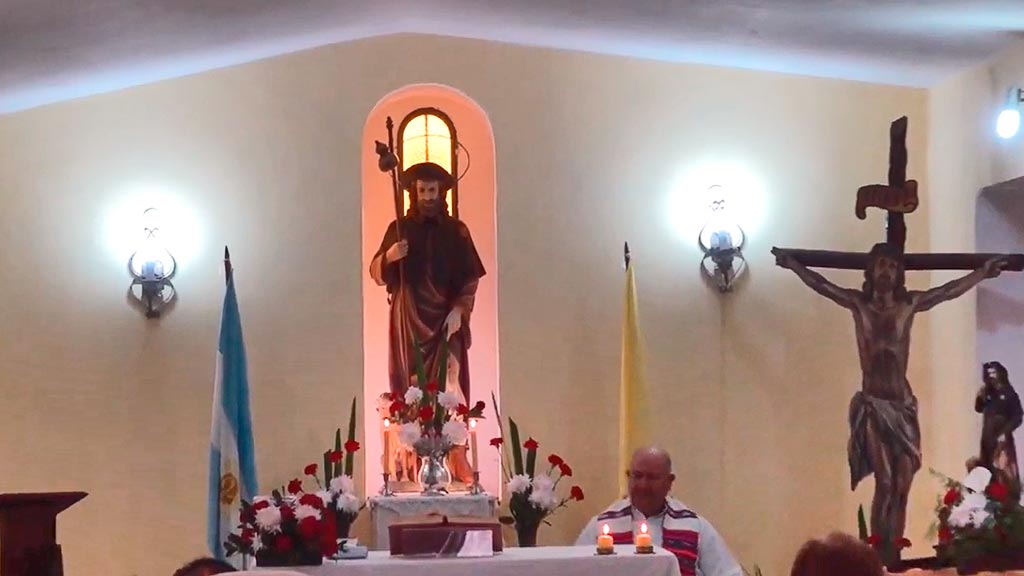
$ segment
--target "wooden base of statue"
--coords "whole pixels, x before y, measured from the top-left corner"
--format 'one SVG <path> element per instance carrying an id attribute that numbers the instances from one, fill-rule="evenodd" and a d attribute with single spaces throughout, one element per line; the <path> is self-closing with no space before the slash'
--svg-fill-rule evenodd
<path id="1" fill-rule="evenodd" d="M 57 493 L 38 493 L 0 494 L 0 576 L 63 576 L 61 548 L 56 542 L 56 516 L 86 496 L 85 492 L 61 492 Z"/>

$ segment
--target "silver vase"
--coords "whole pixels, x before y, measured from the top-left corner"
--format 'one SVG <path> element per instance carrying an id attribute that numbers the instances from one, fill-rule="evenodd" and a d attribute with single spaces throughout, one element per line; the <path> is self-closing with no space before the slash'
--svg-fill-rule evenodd
<path id="1" fill-rule="evenodd" d="M 439 495 L 447 493 L 452 481 L 452 474 L 447 464 L 447 455 L 451 448 L 450 444 L 440 437 L 422 437 L 414 446 L 417 454 L 421 459 L 421 465 L 416 478 L 421 486 L 423 495 Z"/>

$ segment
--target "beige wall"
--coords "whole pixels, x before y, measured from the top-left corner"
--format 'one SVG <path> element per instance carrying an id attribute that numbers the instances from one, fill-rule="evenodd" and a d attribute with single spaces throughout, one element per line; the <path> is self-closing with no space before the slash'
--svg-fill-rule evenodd
<path id="1" fill-rule="evenodd" d="M 847 402 L 859 383 L 850 318 L 772 265 L 771 245 L 865 249 L 883 236 L 880 216 L 861 223 L 852 214 L 855 189 L 886 177 L 888 122 L 902 114 L 910 115 L 910 173 L 928 189 L 926 92 L 916 90 L 624 59 L 424 36 L 397 36 L 341 45 L 2 117 L 0 127 L 0 382 L 6 394 L 0 409 L 0 491 L 82 489 L 92 493 L 60 522 L 69 574 L 162 574 L 203 549 L 210 390 L 223 281 L 219 258 L 223 243 L 232 247 L 249 355 L 260 479 L 264 489 L 287 480 L 318 455 L 362 382 L 361 348 L 360 147 L 365 118 L 379 98 L 407 83 L 436 82 L 462 90 L 488 112 L 496 139 L 500 374 L 504 409 L 547 448 L 569 458 L 589 498 L 556 516 L 541 532 L 542 544 L 569 543 L 586 519 L 615 497 L 615 454 L 623 241 L 630 240 L 637 268 L 640 307 L 656 401 L 655 429 L 678 463 L 676 494 L 716 523 L 743 561 L 783 574 L 799 542 L 833 528 L 854 529 L 856 504 L 869 502 L 870 482 L 851 495 L 845 458 Z M 765 207 L 747 250 L 751 273 L 736 292 L 724 298 L 700 280 L 694 230 L 673 230 L 665 211 L 681 173 L 710 158 L 737 162 L 760 179 Z M 197 248 L 176 281 L 182 299 L 162 321 L 146 321 L 123 301 L 128 281 L 122 261 L 105 249 L 105 216 L 141 181 L 168 188 L 195 215 Z M 929 321 L 917 326 L 911 372 L 930 426 Z M 916 487 L 910 535 L 921 551 L 934 488 L 923 475 Z M 911 248 L 929 248 L 930 196 L 910 220 Z M 937 446 L 926 438 L 926 460 L 934 462 Z M 857 273 L 840 273 L 835 278 L 856 286 Z"/>

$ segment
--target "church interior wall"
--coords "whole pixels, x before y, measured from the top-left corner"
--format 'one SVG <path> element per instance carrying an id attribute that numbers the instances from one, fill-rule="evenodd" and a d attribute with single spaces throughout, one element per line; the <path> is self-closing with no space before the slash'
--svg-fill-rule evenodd
<path id="1" fill-rule="evenodd" d="M 587 518 L 617 497 L 616 446 L 624 240 L 633 248 L 656 440 L 675 456 L 676 495 L 715 524 L 745 565 L 760 564 L 769 573 L 783 573 L 800 543 L 832 529 L 855 530 L 855 507 L 870 502 L 870 481 L 851 494 L 846 461 L 847 406 L 860 380 L 850 317 L 774 265 L 771 246 L 865 250 L 884 236 L 881 214 L 860 222 L 852 214 L 857 187 L 885 180 L 889 122 L 903 114 L 910 118 L 908 174 L 928 189 L 938 175 L 934 140 L 937 109 L 925 90 L 639 60 L 438 37 L 401 35 L 337 45 L 0 117 L 0 387 L 0 491 L 85 490 L 91 495 L 61 517 L 60 532 L 68 574 L 166 574 L 187 558 L 203 553 L 211 390 L 223 287 L 222 248 L 231 246 L 248 354 L 260 484 L 265 490 L 284 483 L 320 454 L 363 384 L 361 165 L 364 122 L 382 96 L 409 83 L 450 85 L 478 102 L 490 119 L 495 139 L 499 370 L 503 409 L 547 450 L 567 458 L 587 496 L 540 529 L 540 544 L 570 544 Z M 748 274 L 733 293 L 722 295 L 700 278 L 690 176 L 733 181 L 740 172 L 747 200 Z M 180 233 L 170 247 L 180 259 L 176 306 L 159 321 L 146 319 L 125 301 L 134 219 L 147 202 L 160 202 Z M 924 317 L 916 325 L 909 376 L 922 403 L 922 427 L 936 429 L 933 377 L 966 355 Z M 952 222 L 950 181 L 908 220 L 912 251 L 948 247 L 935 227 Z M 922 554 L 936 486 L 922 473 L 913 491 L 909 534 Z M 925 433 L 925 464 L 940 461 L 937 431 Z M 855 271 L 829 275 L 854 288 L 862 281 Z M 938 337 L 947 343 L 940 362 L 929 344 Z M 369 536 L 366 511 L 354 530 L 361 539 Z M 931 278 L 912 274 L 911 286 L 923 287 Z"/>

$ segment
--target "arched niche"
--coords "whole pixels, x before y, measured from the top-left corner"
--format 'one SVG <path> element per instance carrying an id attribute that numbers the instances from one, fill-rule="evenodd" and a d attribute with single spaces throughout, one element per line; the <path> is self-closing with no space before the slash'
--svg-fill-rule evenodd
<path id="1" fill-rule="evenodd" d="M 387 141 L 386 118 L 392 117 L 397 140 L 404 118 L 419 111 L 440 110 L 454 128 L 461 146 L 452 160 L 461 179 L 458 184 L 458 217 L 468 226 L 487 273 L 480 281 L 471 322 L 473 341 L 470 349 L 471 401 L 484 400 L 487 404 L 486 418 L 478 425 L 477 440 L 482 486 L 491 494 L 500 494 L 500 465 L 498 452 L 488 446 L 489 439 L 499 434 L 490 396 L 499 397 L 497 299 L 496 173 L 494 140 L 490 121 L 481 107 L 464 93 L 450 87 L 436 84 L 408 85 L 384 96 L 369 113 L 362 136 L 362 237 L 364 398 L 362 419 L 365 423 L 365 491 L 372 495 L 382 487 L 382 467 L 383 439 L 376 398 L 388 390 L 387 362 L 388 330 L 388 306 L 386 288 L 376 285 L 368 273 L 371 260 L 379 247 L 385 230 L 396 214 L 390 175 L 378 169 L 374 141 Z"/>

